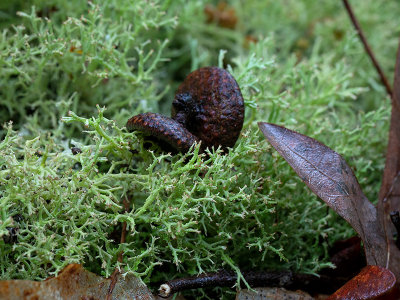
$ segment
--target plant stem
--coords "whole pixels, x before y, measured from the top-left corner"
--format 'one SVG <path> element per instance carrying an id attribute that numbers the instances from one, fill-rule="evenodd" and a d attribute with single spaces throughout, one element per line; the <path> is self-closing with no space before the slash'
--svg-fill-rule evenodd
<path id="1" fill-rule="evenodd" d="M 372 50 L 370 47 L 364 34 L 348 0 L 342 0 L 351 20 L 365 49 L 371 60 L 374 66 L 380 77 L 381 82 L 385 86 L 386 90 L 390 97 L 391 97 L 393 93 L 390 85 Z"/>
<path id="2" fill-rule="evenodd" d="M 111 276 L 111 280 L 109 288 L 107 292 L 106 300 L 111 300 L 112 298 L 112 294 L 118 279 L 118 275 L 120 274 L 120 271 L 117 266 Z M 122 224 L 122 229 L 121 233 L 120 244 L 121 244 L 125 243 L 126 239 L 126 229 L 127 225 L 125 221 Z M 127 211 L 129 210 L 129 202 L 125 198 L 123 202 L 124 204 L 124 210 Z M 118 255 L 117 259 L 119 263 L 122 263 L 123 259 L 123 251 L 121 251 Z"/>

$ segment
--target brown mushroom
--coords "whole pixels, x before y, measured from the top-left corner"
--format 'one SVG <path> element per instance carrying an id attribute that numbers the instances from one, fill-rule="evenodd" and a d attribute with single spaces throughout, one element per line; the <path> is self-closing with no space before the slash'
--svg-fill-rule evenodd
<path id="1" fill-rule="evenodd" d="M 202 141 L 202 150 L 208 147 L 216 148 L 220 146 L 225 150 L 229 147 L 233 147 L 237 140 L 243 125 L 244 117 L 244 102 L 238 85 L 233 76 L 223 69 L 215 67 L 205 67 L 190 73 L 179 87 L 172 105 L 172 119 L 155 113 L 146 113 L 135 116 L 128 120 L 127 127 L 128 131 L 140 130 L 153 137 L 159 142 L 164 150 L 169 150 L 173 149 L 182 152 L 187 152 L 194 143 Z"/>

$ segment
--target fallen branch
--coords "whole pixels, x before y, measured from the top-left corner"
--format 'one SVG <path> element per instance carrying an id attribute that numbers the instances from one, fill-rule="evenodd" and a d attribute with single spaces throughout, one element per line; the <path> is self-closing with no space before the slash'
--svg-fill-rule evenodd
<path id="1" fill-rule="evenodd" d="M 249 272 L 242 272 L 243 276 L 246 281 L 252 288 L 259 287 L 279 287 L 294 290 L 300 289 L 307 292 L 318 293 L 331 293 L 346 282 L 348 278 L 336 278 L 323 275 L 319 277 L 307 274 L 298 274 L 288 271 L 260 271 L 258 272 L 253 271 Z M 216 287 L 233 287 L 237 281 L 237 273 L 232 271 L 222 270 L 214 273 L 206 273 L 191 277 L 175 279 L 160 285 L 159 290 L 159 296 L 165 298 L 169 297 L 175 293 L 185 290 L 192 289 Z M 244 283 L 241 288 L 245 288 Z"/>

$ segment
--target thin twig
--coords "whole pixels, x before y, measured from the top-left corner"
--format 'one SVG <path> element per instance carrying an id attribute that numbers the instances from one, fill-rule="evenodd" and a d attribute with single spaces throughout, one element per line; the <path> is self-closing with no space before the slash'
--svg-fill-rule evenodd
<path id="1" fill-rule="evenodd" d="M 349 0 L 342 0 L 351 20 L 365 49 L 371 60 L 374 66 L 380 77 L 381 82 L 385 86 L 386 90 L 390 97 L 392 97 L 393 92 L 391 87 L 378 62 L 374 54 L 367 41 L 365 36 L 355 15 L 348 1 Z"/>
<path id="2" fill-rule="evenodd" d="M 328 276 L 322 275 L 318 277 L 306 274 L 295 274 L 289 271 L 260 271 L 256 272 L 242 272 L 243 276 L 247 283 L 252 287 L 282 287 L 293 290 L 300 289 L 319 292 L 332 293 L 343 284 L 346 282 L 347 278 L 335 278 Z M 159 289 L 159 297 L 166 298 L 177 292 L 184 290 L 211 287 L 233 287 L 237 281 L 237 276 L 236 272 L 224 270 L 214 273 L 206 273 L 186 278 L 175 279 L 162 284 Z M 241 288 L 245 288 L 244 284 Z"/>
<path id="3" fill-rule="evenodd" d="M 214 273 L 207 273 L 196 276 L 185 278 L 181 278 L 169 281 L 166 283 L 161 285 L 159 289 L 159 296 L 165 298 L 179 291 L 183 290 L 217 286 L 224 287 L 230 287 L 234 286 L 237 280 L 237 276 L 236 272 L 224 270 Z M 283 284 L 290 284 L 292 281 L 292 273 L 287 271 L 283 272 L 266 272 L 242 274 L 245 276 L 245 280 L 252 286 L 256 285 L 261 281 L 267 282 L 271 286 L 279 286 Z"/>
<path id="4" fill-rule="evenodd" d="M 118 279 L 118 275 L 120 274 L 120 270 L 116 267 L 110 278 L 111 278 L 111 280 L 107 293 L 106 300 L 111 300 L 112 298 L 112 294 Z M 122 224 L 120 243 L 121 244 L 125 243 L 126 239 L 126 231 L 127 225 L 125 220 Z M 127 199 L 125 198 L 123 202 L 124 204 L 124 210 L 125 212 L 129 210 L 129 203 Z M 123 251 L 121 251 L 118 255 L 117 259 L 119 263 L 122 263 L 123 259 Z"/>
<path id="5" fill-rule="evenodd" d="M 397 181 L 399 180 L 400 176 L 400 170 L 396 175 L 389 189 L 389 190 L 385 196 L 384 195 L 383 202 L 386 202 L 388 200 L 389 196 L 391 196 L 396 185 L 397 185 Z"/>
<path id="6" fill-rule="evenodd" d="M 117 282 L 118 276 L 120 273 L 121 272 L 117 269 L 119 268 L 115 268 L 115 269 L 110 278 L 111 278 L 111 281 L 109 287 L 107 291 L 106 300 L 112 300 L 112 294 L 114 289 Z"/>

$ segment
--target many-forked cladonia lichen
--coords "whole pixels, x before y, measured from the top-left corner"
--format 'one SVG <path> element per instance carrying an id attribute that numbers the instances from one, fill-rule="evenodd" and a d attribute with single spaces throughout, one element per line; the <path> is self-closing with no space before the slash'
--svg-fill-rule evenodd
<path id="1" fill-rule="evenodd" d="M 206 24 L 203 12 L 205 1 L 98 1 L 48 2 L 31 0 L 2 6 L 0 45 L 0 122 L 5 124 L 0 136 L 0 271 L 1 279 L 16 278 L 43 279 L 58 272 L 69 263 L 83 263 L 88 269 L 108 277 L 118 265 L 150 282 L 179 273 L 192 274 L 224 268 L 291 269 L 312 274 L 327 265 L 327 249 L 334 240 L 351 235 L 352 231 L 304 186 L 280 157 L 271 150 L 258 131 L 257 120 L 281 124 L 318 139 L 342 154 L 354 169 L 364 190 L 370 199 L 376 198 L 383 158 L 389 108 L 384 89 L 377 84 L 376 76 L 350 26 L 342 25 L 346 16 L 336 4 L 319 5 L 294 0 L 290 7 L 270 0 L 261 8 L 258 1 L 234 2 L 239 22 L 235 30 L 218 27 L 214 24 Z M 157 145 L 145 146 L 141 133 L 129 133 L 123 126 L 131 115 L 144 112 L 166 112 L 170 108 L 174 90 L 188 72 L 206 64 L 226 67 L 238 82 L 245 100 L 246 114 L 244 128 L 235 147 L 222 156 L 220 149 L 212 149 L 201 155 L 197 144 L 189 153 L 173 155 L 159 151 Z M 119 244 L 121 225 L 125 221 L 128 227 L 126 242 Z M 377 17 L 390 22 L 398 6 Z M 249 30 L 257 37 L 258 43 L 245 43 Z M 395 44 L 390 38 L 384 51 L 395 52 Z M 361 7 L 371 15 L 375 1 Z M 297 15 L 311 13 L 315 14 L 305 21 Z M 383 60 L 384 66 L 390 71 L 392 60 Z M 377 46 L 381 41 L 379 35 L 370 42 Z M 124 254 L 122 264 L 116 260 L 121 250 Z M 128 211 L 124 210 L 123 201 L 131 203 Z M 334 9 L 338 14 L 328 19 Z"/>

